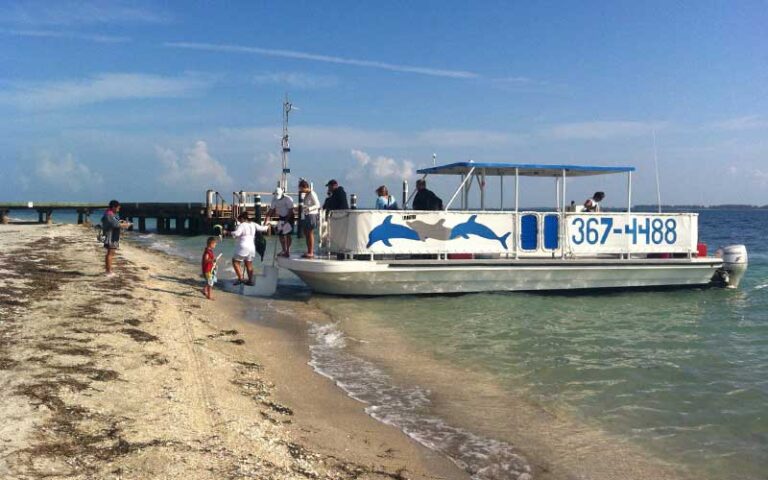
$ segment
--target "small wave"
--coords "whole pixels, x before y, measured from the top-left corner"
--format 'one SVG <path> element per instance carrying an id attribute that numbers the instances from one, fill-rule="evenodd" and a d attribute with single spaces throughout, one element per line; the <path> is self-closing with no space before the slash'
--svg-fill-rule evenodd
<path id="1" fill-rule="evenodd" d="M 760 290 L 766 288 L 768 288 L 768 283 L 764 284 L 758 285 L 753 288 L 756 290 Z"/>
<path id="2" fill-rule="evenodd" d="M 336 324 L 312 324 L 309 331 L 315 342 L 310 348 L 311 358 L 310 365 L 320 374 L 331 379 L 351 397 L 367 405 L 365 412 L 383 423 L 397 427 L 413 439 L 425 446 L 448 456 L 456 465 L 470 473 L 472 480 L 530 479 L 531 469 L 525 458 L 511 444 L 480 436 L 449 424 L 428 412 L 430 402 L 430 392 L 420 387 L 409 387 L 396 385 L 389 376 L 372 363 L 343 351 L 348 339 Z"/>
<path id="3" fill-rule="evenodd" d="M 150 233 L 135 235 L 132 240 L 134 240 L 150 249 L 163 252 L 170 255 L 187 259 L 194 259 L 194 256 L 182 249 L 177 243 L 172 240 L 160 237 L 156 234 Z"/>

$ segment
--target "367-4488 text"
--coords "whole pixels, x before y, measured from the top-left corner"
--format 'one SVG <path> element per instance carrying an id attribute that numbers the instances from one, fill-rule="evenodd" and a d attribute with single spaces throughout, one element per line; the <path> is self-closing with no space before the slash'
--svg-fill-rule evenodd
<path id="1" fill-rule="evenodd" d="M 644 217 L 638 223 L 638 218 L 634 217 L 625 225 L 614 228 L 614 218 L 609 216 L 586 218 L 579 217 L 572 219 L 570 232 L 573 232 L 570 239 L 573 244 L 578 245 L 586 244 L 591 245 L 604 245 L 613 236 L 627 235 L 633 245 L 642 244 L 648 245 L 652 244 L 659 245 L 663 244 L 674 245 L 677 241 L 677 221 L 673 218 L 656 218 Z"/>

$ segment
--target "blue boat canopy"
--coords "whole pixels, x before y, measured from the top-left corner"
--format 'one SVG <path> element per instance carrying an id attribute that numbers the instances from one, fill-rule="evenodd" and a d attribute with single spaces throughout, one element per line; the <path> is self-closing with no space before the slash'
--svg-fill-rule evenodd
<path id="1" fill-rule="evenodd" d="M 467 174 L 474 168 L 476 174 L 483 170 L 486 176 L 513 176 L 517 173 L 521 176 L 544 177 L 562 177 L 564 170 L 567 177 L 600 175 L 631 172 L 635 171 L 635 167 L 613 166 L 592 166 L 570 165 L 528 164 L 521 164 L 486 162 L 460 162 L 421 169 L 416 172 L 422 174 L 439 174 L 456 175 Z"/>

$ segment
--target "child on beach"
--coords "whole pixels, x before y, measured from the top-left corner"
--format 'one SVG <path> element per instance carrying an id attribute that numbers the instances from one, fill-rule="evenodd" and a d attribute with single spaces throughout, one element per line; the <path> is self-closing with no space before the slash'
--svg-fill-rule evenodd
<path id="1" fill-rule="evenodd" d="M 212 300 L 212 288 L 216 281 L 216 258 L 214 252 L 217 242 L 217 237 L 208 237 L 205 250 L 204 250 L 202 258 L 202 273 L 206 282 L 203 288 L 203 292 L 207 299 Z"/>

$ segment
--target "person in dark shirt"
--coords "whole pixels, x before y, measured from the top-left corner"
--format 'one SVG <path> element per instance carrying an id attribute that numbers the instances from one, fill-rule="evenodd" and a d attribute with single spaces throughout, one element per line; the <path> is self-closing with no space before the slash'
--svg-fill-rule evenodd
<path id="1" fill-rule="evenodd" d="M 112 271 L 112 265 L 116 250 L 119 248 L 119 244 L 121 229 L 128 229 L 132 224 L 120 219 L 118 215 L 120 210 L 120 203 L 116 200 L 110 200 L 109 206 L 101 220 L 101 226 L 104 237 L 103 245 L 106 250 L 105 264 L 106 276 L 111 277 L 116 276 Z"/>
<path id="2" fill-rule="evenodd" d="M 416 183 L 417 192 L 413 199 L 412 206 L 412 210 L 426 210 L 428 211 L 443 210 L 443 203 L 441 199 L 430 190 L 426 188 L 426 181 L 423 179 L 418 179 Z"/>
<path id="3" fill-rule="evenodd" d="M 336 180 L 332 179 L 326 184 L 328 196 L 325 201 L 322 209 L 328 211 L 337 210 L 348 210 L 349 206 L 344 188 L 340 186 Z"/>

